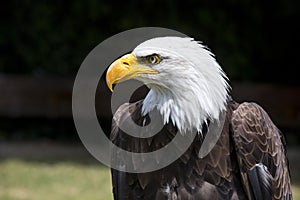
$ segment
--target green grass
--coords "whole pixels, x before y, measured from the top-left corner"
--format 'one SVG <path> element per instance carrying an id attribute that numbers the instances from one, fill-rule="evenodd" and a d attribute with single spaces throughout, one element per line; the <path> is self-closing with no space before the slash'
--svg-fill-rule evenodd
<path id="1" fill-rule="evenodd" d="M 295 184 L 292 188 L 293 195 L 293 199 L 296 200 L 300 200 L 300 186 L 295 186 Z"/>
<path id="2" fill-rule="evenodd" d="M 107 200 L 112 199 L 110 174 L 109 169 L 102 166 L 81 164 L 64 162 L 60 162 L 56 164 L 48 164 L 41 162 L 36 162 L 17 160 L 6 160 L 0 162 L 0 200 L 58 200 L 80 200 L 84 199 L 91 200 Z"/>
<path id="3" fill-rule="evenodd" d="M 0 200 L 92 200 L 112 200 L 110 169 L 101 165 L 88 153 L 82 145 L 70 145 L 46 142 L 9 143 L 0 143 Z M 290 148 L 288 151 L 290 160 L 291 172 L 293 187 L 293 194 L 294 200 L 300 200 L 300 148 Z"/>
<path id="4" fill-rule="evenodd" d="M 52 164 L 40 162 L 25 161 L 13 159 L 14 160 L 7 160 L 0 162 L 0 200 L 58 200 L 80 200 L 84 199 L 91 200 L 108 200 L 112 199 L 111 186 L 110 172 L 108 168 L 102 166 L 82 164 L 67 162 L 60 162 L 56 164 Z M 300 200 L 300 187 L 293 185 L 294 200 Z"/>

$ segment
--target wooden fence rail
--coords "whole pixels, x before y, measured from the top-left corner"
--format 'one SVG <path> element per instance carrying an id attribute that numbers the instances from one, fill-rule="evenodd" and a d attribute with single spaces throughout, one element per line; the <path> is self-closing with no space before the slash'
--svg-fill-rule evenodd
<path id="1" fill-rule="evenodd" d="M 30 77 L 22 76 L 0 75 L 0 117 L 8 117 L 12 118 L 25 117 L 45 117 L 49 118 L 72 117 L 72 112 L 71 108 L 72 100 L 72 89 L 74 80 L 70 78 L 46 77 Z M 259 83 L 232 82 L 232 95 L 237 102 L 248 101 L 253 101 L 258 103 L 268 112 L 275 123 L 282 127 L 300 130 L 300 86 L 287 86 Z M 105 102 L 99 104 L 100 108 L 110 106 Z M 101 94 L 104 95 L 109 95 L 108 91 Z M 102 117 L 110 117 L 109 114 L 105 115 Z"/>

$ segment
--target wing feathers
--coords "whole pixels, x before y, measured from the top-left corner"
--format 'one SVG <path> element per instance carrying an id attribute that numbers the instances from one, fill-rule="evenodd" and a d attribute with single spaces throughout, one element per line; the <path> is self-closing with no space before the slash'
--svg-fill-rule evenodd
<path id="1" fill-rule="evenodd" d="M 178 194 L 178 198 L 207 199 L 207 193 L 202 192 L 207 190 L 219 192 L 212 192 L 209 196 L 216 198 L 226 198 L 233 197 L 233 189 L 238 192 L 246 191 L 249 199 L 292 199 L 288 163 L 286 155 L 284 138 L 263 109 L 257 105 L 252 103 L 243 103 L 237 107 L 231 108 L 235 109 L 231 116 L 231 109 L 227 115 L 223 131 L 217 143 L 208 155 L 200 159 L 198 154 L 203 138 L 196 139 L 192 145 L 194 147 L 189 149 L 177 160 L 175 164 L 166 168 L 153 173 L 137 174 L 125 173 L 112 170 L 114 195 L 116 199 L 159 199 L 167 196 L 170 197 L 171 193 Z M 150 152 L 161 148 L 170 142 L 176 134 L 177 130 L 172 124 L 164 126 L 163 130 L 159 133 L 152 137 L 143 139 L 133 137 L 124 133 L 118 128 L 118 124 L 126 117 L 130 117 L 138 124 L 142 126 L 146 117 L 141 116 L 141 110 L 142 102 L 138 102 L 133 104 L 123 104 L 114 116 L 112 131 L 111 136 L 112 141 L 123 149 L 134 152 Z M 121 165 L 124 163 L 121 156 L 116 151 L 111 161 Z M 132 159 L 132 164 L 138 168 L 143 164 L 143 157 Z M 236 188 L 232 188 L 233 179 L 239 184 Z M 175 177 L 176 184 L 172 185 L 170 177 Z M 161 155 L 155 159 L 157 162 L 165 156 Z M 227 133 L 231 126 L 232 138 Z M 239 169 L 242 175 L 234 176 L 238 171 Z M 240 182 L 240 176 L 243 188 L 239 188 Z M 129 114 L 123 111 L 129 108 Z M 237 157 L 238 163 L 234 163 Z M 169 185 L 164 185 L 164 183 L 169 183 Z M 234 146 L 231 146 L 233 140 Z M 236 151 L 236 155 L 232 153 Z M 197 191 L 194 189 L 198 187 Z"/>
<path id="2" fill-rule="evenodd" d="M 244 103 L 239 105 L 237 109 L 233 113 L 231 123 L 232 125 L 233 135 L 238 161 L 240 167 L 245 191 L 247 192 L 250 199 L 287 199 L 291 198 L 291 192 L 289 170 L 285 147 L 285 143 L 282 135 L 273 123 L 265 111 L 261 107 L 254 103 Z"/>
<path id="3" fill-rule="evenodd" d="M 267 169 L 263 164 L 259 163 L 251 170 L 247 173 L 249 181 L 254 191 L 255 200 L 256 199 L 261 199 L 263 200 L 272 199 L 271 192 L 272 179 Z"/>

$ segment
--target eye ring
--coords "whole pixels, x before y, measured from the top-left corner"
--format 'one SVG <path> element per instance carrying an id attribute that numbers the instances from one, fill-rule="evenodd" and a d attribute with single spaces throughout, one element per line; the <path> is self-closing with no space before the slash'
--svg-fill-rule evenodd
<path id="1" fill-rule="evenodd" d="M 157 54 L 153 54 L 153 55 L 146 56 L 146 59 L 149 64 L 158 64 L 161 60 L 161 59 Z"/>

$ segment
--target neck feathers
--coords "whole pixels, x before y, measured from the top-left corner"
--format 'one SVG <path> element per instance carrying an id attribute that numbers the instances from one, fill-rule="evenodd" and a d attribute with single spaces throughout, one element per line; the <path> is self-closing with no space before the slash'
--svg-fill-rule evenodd
<path id="1" fill-rule="evenodd" d="M 225 109 L 226 99 L 225 97 L 224 102 L 215 100 L 214 102 L 209 101 L 209 98 L 200 98 L 201 94 L 188 90 L 187 91 L 181 90 L 179 94 L 175 94 L 167 90 L 152 88 L 144 100 L 142 110 L 143 115 L 145 115 L 156 108 L 161 115 L 162 115 L 164 124 L 166 124 L 170 122 L 178 128 L 179 132 L 184 134 L 190 131 L 196 131 L 201 133 L 203 124 L 207 124 L 208 120 L 213 121 L 218 120 L 221 112 Z"/>
<path id="2" fill-rule="evenodd" d="M 207 120 L 214 121 L 219 119 L 220 113 L 226 109 L 226 104 L 228 96 L 228 92 L 229 86 L 227 82 L 227 77 L 215 59 L 213 54 L 201 44 L 193 40 L 188 38 L 180 40 L 182 44 L 173 49 L 179 49 L 180 55 L 175 54 L 166 61 L 160 73 L 157 77 L 159 77 L 156 83 L 148 86 L 150 90 L 144 101 L 142 109 L 143 114 L 147 114 L 154 109 L 156 109 L 162 114 L 165 125 L 170 120 L 177 127 L 180 132 L 184 132 L 197 130 L 200 133 L 202 129 L 202 124 L 206 124 Z"/>
<path id="3" fill-rule="evenodd" d="M 177 87 L 163 87 L 155 85 L 149 85 L 150 90 L 143 103 L 142 111 L 144 115 L 155 109 L 159 111 L 163 118 L 165 125 L 170 121 L 177 127 L 180 132 L 184 133 L 190 131 L 197 131 L 201 133 L 202 125 L 206 123 L 209 120 L 213 122 L 219 119 L 219 116 L 222 111 L 226 110 L 226 104 L 228 97 L 228 85 L 222 73 L 211 80 L 207 80 L 204 76 L 195 76 L 185 80 L 179 80 L 181 81 L 174 80 L 173 84 Z"/>

